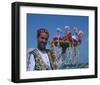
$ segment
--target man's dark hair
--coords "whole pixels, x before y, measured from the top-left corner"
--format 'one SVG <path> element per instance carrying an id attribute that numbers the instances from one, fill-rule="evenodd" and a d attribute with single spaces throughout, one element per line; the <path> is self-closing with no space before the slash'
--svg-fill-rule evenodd
<path id="1" fill-rule="evenodd" d="M 49 33 L 47 29 L 45 28 L 39 28 L 37 31 L 37 39 L 39 37 L 41 33 L 46 33 L 48 36 L 49 38 Z"/>

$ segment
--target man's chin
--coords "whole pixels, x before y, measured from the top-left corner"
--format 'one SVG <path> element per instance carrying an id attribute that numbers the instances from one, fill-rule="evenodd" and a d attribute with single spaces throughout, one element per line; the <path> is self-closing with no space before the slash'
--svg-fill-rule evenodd
<path id="1" fill-rule="evenodd" d="M 43 46 L 41 46 L 40 49 L 43 50 L 46 48 Z"/>

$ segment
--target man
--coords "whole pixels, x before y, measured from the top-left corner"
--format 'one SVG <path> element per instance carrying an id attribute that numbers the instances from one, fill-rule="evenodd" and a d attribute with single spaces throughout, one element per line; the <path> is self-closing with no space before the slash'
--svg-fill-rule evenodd
<path id="1" fill-rule="evenodd" d="M 32 51 L 28 53 L 29 56 L 27 62 L 27 69 L 28 71 L 39 70 L 46 70 L 57 69 L 58 68 L 56 64 L 56 59 L 51 56 L 51 54 L 52 54 L 50 50 L 46 49 L 47 42 L 49 37 L 49 33 L 45 28 L 41 28 L 37 30 L 37 48 L 36 48 Z"/>

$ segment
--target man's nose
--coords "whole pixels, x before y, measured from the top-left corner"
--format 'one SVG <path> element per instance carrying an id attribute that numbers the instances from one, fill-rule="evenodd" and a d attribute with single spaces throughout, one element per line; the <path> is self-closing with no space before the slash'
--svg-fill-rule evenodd
<path id="1" fill-rule="evenodd" d="M 46 39 L 41 40 L 44 42 L 46 42 Z"/>

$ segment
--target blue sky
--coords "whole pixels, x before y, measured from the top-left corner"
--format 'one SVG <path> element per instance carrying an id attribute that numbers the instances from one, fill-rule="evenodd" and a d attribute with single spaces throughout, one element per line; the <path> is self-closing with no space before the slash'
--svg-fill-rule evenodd
<path id="1" fill-rule="evenodd" d="M 37 29 L 42 27 L 47 28 L 50 34 L 49 41 L 51 40 L 51 39 L 54 35 L 56 31 L 57 26 L 58 27 L 61 28 L 63 32 L 62 35 L 65 31 L 65 27 L 66 25 L 70 25 L 71 32 L 72 34 L 74 33 L 73 28 L 76 24 L 78 28 L 78 29 L 83 31 L 84 32 L 84 36 L 82 42 L 80 46 L 80 50 L 79 59 L 80 63 L 87 63 L 88 61 L 88 16 L 81 16 L 73 15 L 75 16 L 67 15 L 57 15 L 41 14 L 27 14 L 27 49 L 31 48 L 35 48 L 37 47 L 37 43 L 36 34 Z M 49 42 L 47 46 L 49 49 Z"/>

